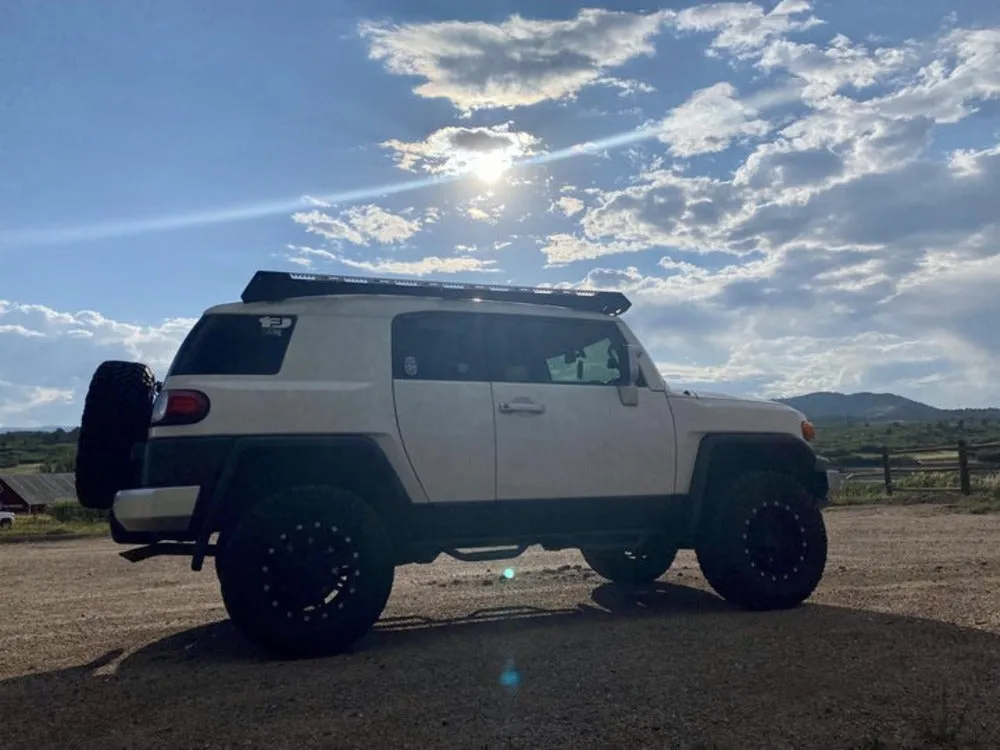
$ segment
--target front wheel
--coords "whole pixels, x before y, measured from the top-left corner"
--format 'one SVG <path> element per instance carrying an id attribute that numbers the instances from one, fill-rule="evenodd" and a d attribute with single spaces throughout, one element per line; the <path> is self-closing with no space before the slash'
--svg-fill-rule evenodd
<path id="1" fill-rule="evenodd" d="M 368 632 L 381 615 L 390 594 L 394 577 L 394 560 L 390 536 L 373 508 L 351 492 L 326 486 L 303 486 L 280 491 L 251 507 L 221 536 L 217 569 L 224 602 L 233 624 L 275 656 L 293 658 L 322 656 L 343 651 Z"/>
<path id="2" fill-rule="evenodd" d="M 700 567 L 710 585 L 723 598 L 748 610 L 767 610 L 791 608 L 807 599 L 818 585 L 824 572 L 827 556 L 827 534 L 822 514 L 811 494 L 792 476 L 779 472 L 755 471 L 738 476 L 709 499 L 712 510 L 696 548 Z"/>
<path id="3" fill-rule="evenodd" d="M 651 583 L 661 577 L 671 566 L 678 551 L 677 546 L 661 540 L 645 544 L 637 550 L 622 550 L 585 549 L 581 551 L 585 560 L 594 572 L 614 583 L 633 585 Z"/>

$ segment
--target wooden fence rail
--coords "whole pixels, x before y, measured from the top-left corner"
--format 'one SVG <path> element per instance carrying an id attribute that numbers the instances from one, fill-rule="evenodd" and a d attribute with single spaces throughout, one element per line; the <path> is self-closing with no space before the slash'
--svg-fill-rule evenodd
<path id="1" fill-rule="evenodd" d="M 887 494 L 892 495 L 896 489 L 893 479 L 894 476 L 929 473 L 957 473 L 959 477 L 959 487 L 906 487 L 905 492 L 959 492 L 965 495 L 972 494 L 972 478 L 973 474 L 992 473 L 1000 473 L 1000 465 L 992 464 L 982 465 L 978 462 L 974 465 L 970 465 L 970 454 L 989 449 L 1000 449 L 1000 442 L 985 443 L 971 445 L 960 439 L 957 444 L 909 449 L 899 449 L 890 451 L 888 447 L 883 447 L 881 453 L 881 466 L 855 467 L 844 466 L 843 470 L 847 473 L 848 478 L 869 479 L 881 475 L 881 480 Z M 955 451 L 957 455 L 957 462 L 943 465 L 939 462 L 930 465 L 916 466 L 893 466 L 892 458 L 898 456 L 913 456 L 921 454 L 940 453 L 946 451 Z"/>

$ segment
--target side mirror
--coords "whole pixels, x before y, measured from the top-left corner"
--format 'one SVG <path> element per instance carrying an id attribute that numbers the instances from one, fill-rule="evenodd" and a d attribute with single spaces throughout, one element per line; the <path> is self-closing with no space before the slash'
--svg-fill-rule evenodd
<path id="1" fill-rule="evenodd" d="M 627 362 L 628 368 L 626 382 L 618 387 L 620 400 L 623 406 L 637 406 L 639 402 L 639 390 L 637 386 L 639 380 L 641 369 L 640 362 L 642 354 L 642 350 L 638 345 L 627 344 Z"/>
<path id="2" fill-rule="evenodd" d="M 641 367 L 640 361 L 642 356 L 642 350 L 639 346 L 632 344 L 627 344 L 627 355 L 628 373 L 627 384 L 634 386 L 640 381 Z"/>

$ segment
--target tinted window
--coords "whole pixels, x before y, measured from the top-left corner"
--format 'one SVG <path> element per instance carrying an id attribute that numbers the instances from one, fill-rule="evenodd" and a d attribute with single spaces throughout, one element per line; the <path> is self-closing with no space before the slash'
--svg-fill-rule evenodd
<path id="1" fill-rule="evenodd" d="M 397 316 L 393 322 L 393 377 L 397 379 L 451 381 L 486 381 L 486 375 L 478 325 L 477 316 L 449 313 L 414 313 Z"/>
<path id="2" fill-rule="evenodd" d="M 279 372 L 296 325 L 296 317 L 225 314 L 214 314 L 202 317 L 189 334 L 178 351 L 168 375 L 271 375 Z"/>
<path id="3" fill-rule="evenodd" d="M 618 327 L 613 322 L 540 318 L 525 316 L 502 316 L 490 321 L 489 348 L 492 380 L 499 382 L 523 382 L 586 385 L 618 385 L 627 382 L 627 352 L 625 342 Z"/>

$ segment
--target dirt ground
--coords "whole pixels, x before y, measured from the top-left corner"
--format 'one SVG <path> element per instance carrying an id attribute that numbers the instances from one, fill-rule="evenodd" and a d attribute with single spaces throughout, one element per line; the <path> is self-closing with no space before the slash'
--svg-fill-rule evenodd
<path id="1" fill-rule="evenodd" d="M 826 577 L 811 602 L 793 611 L 755 614 L 734 610 L 708 591 L 692 553 L 684 552 L 659 585 L 632 593 L 603 582 L 587 569 L 577 553 L 531 553 L 510 563 L 462 564 L 443 557 L 433 565 L 402 568 L 382 623 L 349 654 L 317 661 L 268 661 L 231 629 L 221 605 L 213 569 L 193 574 L 183 559 L 165 557 L 130 565 L 109 540 L 0 545 L 0 748 L 268 747 L 395 748 L 779 748 L 1000 747 L 1000 517 L 950 513 L 939 507 L 835 508 L 827 512 L 831 554 Z M 507 564 L 516 572 L 510 581 L 501 576 Z"/>

